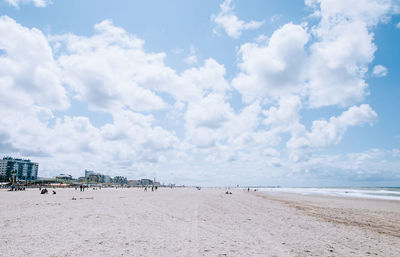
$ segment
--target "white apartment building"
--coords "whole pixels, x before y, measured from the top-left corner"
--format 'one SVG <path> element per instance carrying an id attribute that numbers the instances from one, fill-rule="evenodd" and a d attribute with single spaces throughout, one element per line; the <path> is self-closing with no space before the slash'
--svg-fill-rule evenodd
<path id="1" fill-rule="evenodd" d="M 38 175 L 38 168 L 39 164 L 34 162 L 31 162 L 31 160 L 17 159 L 15 159 L 11 157 L 3 157 L 3 158 L 0 162 L 0 179 L 4 180 L 8 180 L 12 177 L 12 173 L 14 172 L 16 173 L 16 177 L 21 180 L 36 180 Z"/>

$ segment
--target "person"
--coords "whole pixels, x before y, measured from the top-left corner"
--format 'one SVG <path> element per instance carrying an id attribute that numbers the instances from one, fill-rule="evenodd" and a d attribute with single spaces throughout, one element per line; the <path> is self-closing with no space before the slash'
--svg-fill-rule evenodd
<path id="1" fill-rule="evenodd" d="M 56 192 L 57 191 L 53 190 L 53 194 L 56 194 Z"/>
<path id="2" fill-rule="evenodd" d="M 147 187 L 146 188 L 145 186 L 144 191 L 147 191 Z"/>
<path id="3" fill-rule="evenodd" d="M 250 189 L 250 188 L 247 189 L 249 193 Z"/>
<path id="4" fill-rule="evenodd" d="M 154 186 L 151 187 L 152 191 L 154 191 Z"/>
<path id="5" fill-rule="evenodd" d="M 45 188 L 41 190 L 41 194 L 47 194 L 48 192 L 49 191 Z"/>

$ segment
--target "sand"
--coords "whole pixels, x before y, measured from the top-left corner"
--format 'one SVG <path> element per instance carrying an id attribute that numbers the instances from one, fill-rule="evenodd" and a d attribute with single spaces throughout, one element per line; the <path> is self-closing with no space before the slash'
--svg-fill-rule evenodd
<path id="1" fill-rule="evenodd" d="M 162 188 L 154 192 L 145 192 L 141 189 L 106 189 L 81 192 L 73 189 L 58 189 L 57 194 L 40 195 L 38 189 L 16 192 L 0 191 L 0 256 L 254 256 L 400 256 L 400 201 L 374 200 L 297 195 L 293 194 L 250 192 L 240 189 L 234 189 L 232 195 L 226 195 L 224 189 L 203 189 L 199 191 L 194 188 Z"/>

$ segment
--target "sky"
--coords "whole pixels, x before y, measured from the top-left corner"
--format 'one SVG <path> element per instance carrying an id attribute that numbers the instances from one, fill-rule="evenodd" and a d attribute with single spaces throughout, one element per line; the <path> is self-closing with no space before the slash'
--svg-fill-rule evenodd
<path id="1" fill-rule="evenodd" d="M 39 163 L 39 177 L 51 177 L 63 173 L 78 177 L 87 169 L 114 176 L 121 175 L 129 179 L 154 178 L 165 183 L 211 186 L 251 185 L 278 186 L 400 186 L 400 0 L 344 0 L 266 1 L 260 0 L 180 1 L 28 0 L 0 0 L 0 155 L 27 158 Z"/>

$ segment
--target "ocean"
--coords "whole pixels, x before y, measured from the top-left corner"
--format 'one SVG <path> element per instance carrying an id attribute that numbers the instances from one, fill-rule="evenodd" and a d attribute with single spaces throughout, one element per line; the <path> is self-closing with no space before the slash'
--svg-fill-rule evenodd
<path id="1" fill-rule="evenodd" d="M 372 198 L 375 199 L 400 200 L 400 187 L 354 187 L 342 188 L 334 187 L 336 188 L 322 187 L 315 187 L 297 188 L 275 187 L 257 187 L 257 190 L 264 192 L 271 192 L 269 193 L 278 192 L 282 192 L 295 193 L 305 195 L 324 195 L 344 197 Z"/>

